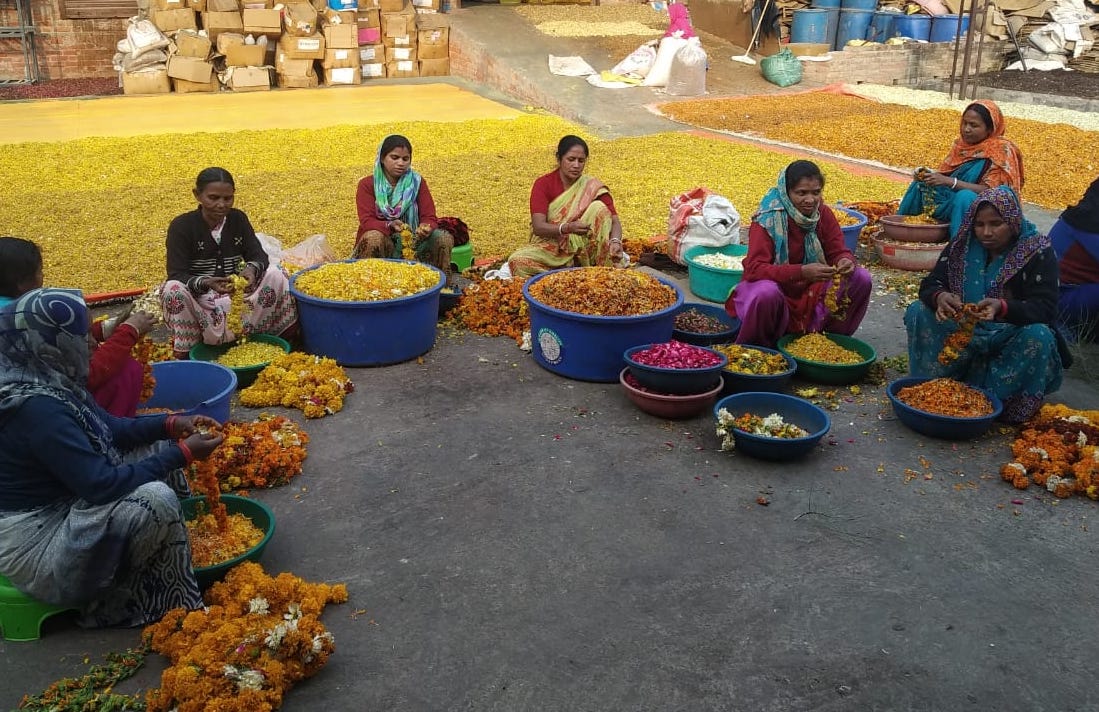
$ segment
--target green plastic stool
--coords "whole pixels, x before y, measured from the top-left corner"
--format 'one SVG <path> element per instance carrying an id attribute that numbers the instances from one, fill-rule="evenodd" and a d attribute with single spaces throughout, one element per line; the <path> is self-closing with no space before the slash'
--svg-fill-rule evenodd
<path id="1" fill-rule="evenodd" d="M 459 273 L 467 270 L 472 266 L 473 260 L 473 251 L 471 242 L 467 242 L 466 244 L 452 248 L 451 261 Z"/>
<path id="2" fill-rule="evenodd" d="M 36 600 L 24 594 L 14 587 L 6 577 L 0 575 L 0 625 L 5 641 L 26 641 L 37 640 L 40 636 L 40 628 L 43 621 L 50 616 L 70 610 L 71 608 L 49 605 Z"/>

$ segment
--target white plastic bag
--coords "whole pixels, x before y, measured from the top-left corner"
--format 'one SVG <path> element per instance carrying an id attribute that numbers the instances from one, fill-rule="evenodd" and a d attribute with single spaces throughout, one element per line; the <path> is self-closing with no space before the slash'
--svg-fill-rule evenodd
<path id="1" fill-rule="evenodd" d="M 611 73 L 618 76 L 629 76 L 639 78 L 643 78 L 648 74 L 656 59 L 657 53 L 655 42 L 649 42 L 640 46 L 624 59 L 611 69 Z"/>
<path id="2" fill-rule="evenodd" d="M 674 37 L 666 37 L 661 40 L 654 63 L 643 81 L 643 86 L 658 87 L 666 86 L 672 62 L 677 51 L 687 44 L 687 40 Z"/>
<path id="3" fill-rule="evenodd" d="M 294 272 L 323 263 L 334 261 L 336 257 L 324 234 L 316 234 L 305 239 L 296 245 L 282 251 L 281 256 L 281 262 L 289 271 Z"/>
<path id="4" fill-rule="evenodd" d="M 705 94 L 706 76 L 708 57 L 701 45 L 698 37 L 692 37 L 687 40 L 687 44 L 677 51 L 672 62 L 666 87 L 666 91 L 669 95 L 686 96 L 699 96 Z"/>
<path id="5" fill-rule="evenodd" d="M 740 243 L 740 215 L 729 200 L 704 188 L 696 188 L 673 198 L 670 204 L 669 221 L 670 256 L 679 264 L 686 264 L 684 254 L 689 248 L 697 246 L 718 247 Z"/>
<path id="6" fill-rule="evenodd" d="M 282 253 L 281 243 L 276 237 L 262 233 L 256 233 L 257 238 L 268 257 L 270 266 L 277 266 L 281 263 Z"/>
<path id="7" fill-rule="evenodd" d="M 149 19 L 131 19 L 128 25 L 125 38 L 132 47 L 132 54 L 135 58 L 148 51 L 166 48 L 169 44 L 169 40 Z"/>

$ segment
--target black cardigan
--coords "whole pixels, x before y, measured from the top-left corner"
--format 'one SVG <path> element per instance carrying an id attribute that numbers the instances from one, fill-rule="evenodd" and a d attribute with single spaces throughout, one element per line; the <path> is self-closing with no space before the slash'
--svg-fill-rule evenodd
<path id="1" fill-rule="evenodd" d="M 260 276 L 266 271 L 269 263 L 268 257 L 245 213 L 237 209 L 230 209 L 222 230 L 220 244 L 214 241 L 210 228 L 202 217 L 200 208 L 178 216 L 170 224 L 166 240 L 167 254 L 167 278 L 185 283 L 193 294 L 199 294 L 198 280 L 203 277 L 223 277 L 240 272 L 245 264 L 252 264 Z"/>

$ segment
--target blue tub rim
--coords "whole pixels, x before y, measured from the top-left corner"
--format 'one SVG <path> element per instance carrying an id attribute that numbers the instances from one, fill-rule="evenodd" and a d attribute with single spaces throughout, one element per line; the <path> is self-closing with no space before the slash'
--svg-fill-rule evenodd
<path id="1" fill-rule="evenodd" d="M 1003 413 L 1003 403 L 1001 399 L 988 389 L 962 382 L 965 385 L 984 394 L 988 399 L 993 408 L 993 412 L 987 415 L 970 417 L 948 416 L 923 410 L 910 405 L 901 400 L 897 394 L 902 388 L 919 385 L 940 378 L 935 376 L 920 376 L 909 375 L 899 377 L 888 383 L 885 390 L 888 398 L 895 408 L 903 409 L 922 417 L 939 425 L 976 425 L 993 422 Z"/>
<path id="2" fill-rule="evenodd" d="M 155 378 L 157 366 L 164 368 L 175 368 L 174 364 L 202 364 L 201 368 L 213 368 L 227 373 L 230 381 L 228 386 L 217 394 L 198 403 L 180 412 L 190 412 L 202 409 L 208 410 L 216 402 L 230 397 L 237 388 L 238 380 L 236 372 L 230 368 L 213 361 L 195 360 L 168 360 L 150 364 Z M 138 413 L 137 417 L 157 417 L 162 413 Z M 155 388 L 150 398 L 138 403 L 139 411 L 143 405 L 156 396 Z"/>
<path id="3" fill-rule="evenodd" d="M 295 299 L 311 305 L 323 306 L 327 308 L 348 309 L 380 308 L 391 307 L 395 304 L 413 301 L 440 291 L 445 284 L 446 276 L 444 272 L 433 265 L 415 260 L 409 260 L 401 258 L 353 258 L 342 260 L 338 260 L 315 265 L 299 271 L 292 276 L 289 283 L 290 292 Z M 376 260 L 401 263 L 429 268 L 437 273 L 438 280 L 435 285 L 417 293 L 388 299 L 352 301 L 344 300 L 333 300 L 311 296 L 300 291 L 296 286 L 296 282 L 301 275 L 328 265 L 334 264 L 359 262 L 364 260 Z"/>
<path id="4" fill-rule="evenodd" d="M 543 303 L 531 295 L 529 291 L 530 286 L 539 280 L 551 275 L 563 272 L 590 268 L 586 267 L 568 267 L 545 272 L 532 276 L 525 281 L 522 287 L 523 296 L 529 304 L 560 318 L 583 322 L 590 322 L 595 324 L 606 323 L 639 323 L 672 313 L 684 303 L 684 295 L 678 285 L 662 275 L 645 274 L 659 281 L 673 290 L 676 296 L 676 302 L 664 309 L 644 314 L 625 316 L 613 316 L 591 315 L 562 310 Z"/>

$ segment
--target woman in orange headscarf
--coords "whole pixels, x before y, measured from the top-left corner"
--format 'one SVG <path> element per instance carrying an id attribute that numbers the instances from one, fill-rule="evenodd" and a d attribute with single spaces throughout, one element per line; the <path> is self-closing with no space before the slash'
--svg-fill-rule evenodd
<path id="1" fill-rule="evenodd" d="M 980 192 L 1005 184 L 1021 195 L 1024 177 L 1021 152 L 1013 142 L 1004 137 L 1005 125 L 1002 113 L 994 101 L 982 100 L 968 104 L 961 117 L 959 136 L 954 142 L 949 153 L 936 172 L 926 168 L 917 169 L 913 181 L 902 199 L 898 213 L 904 215 L 917 215 L 928 211 L 937 220 L 950 223 L 950 236 L 956 235 L 964 216 Z"/>

